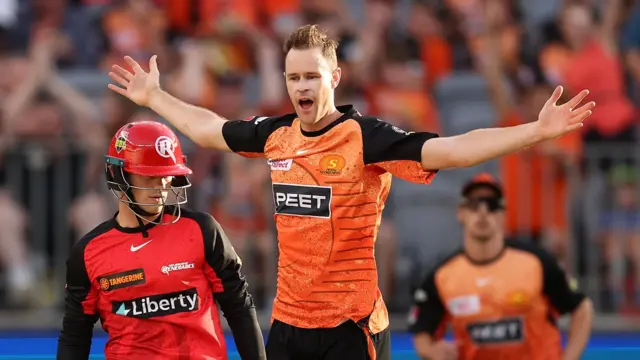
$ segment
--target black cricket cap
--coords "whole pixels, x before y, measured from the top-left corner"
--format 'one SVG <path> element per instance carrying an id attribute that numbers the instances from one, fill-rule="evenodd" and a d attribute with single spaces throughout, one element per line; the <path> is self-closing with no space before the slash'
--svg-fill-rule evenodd
<path id="1" fill-rule="evenodd" d="M 461 194 L 463 198 L 467 198 L 470 193 L 474 190 L 482 187 L 489 188 L 495 192 L 498 198 L 503 199 L 504 195 L 503 189 L 501 184 L 490 174 L 486 173 L 479 173 L 471 179 L 464 185 L 462 189 Z"/>

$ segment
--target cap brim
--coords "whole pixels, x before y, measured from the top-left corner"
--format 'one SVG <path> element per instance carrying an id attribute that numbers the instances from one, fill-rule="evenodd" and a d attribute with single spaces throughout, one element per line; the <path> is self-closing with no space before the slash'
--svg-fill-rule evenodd
<path id="1" fill-rule="evenodd" d="M 168 166 L 125 166 L 124 170 L 127 172 L 143 176 L 149 176 L 153 177 L 160 176 L 186 176 L 192 174 L 192 170 L 185 165 L 179 164 L 180 165 Z"/>

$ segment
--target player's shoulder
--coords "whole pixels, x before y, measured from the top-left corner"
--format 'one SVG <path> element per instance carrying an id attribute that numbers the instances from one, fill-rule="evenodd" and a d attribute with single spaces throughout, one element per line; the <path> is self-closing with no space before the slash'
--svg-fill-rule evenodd
<path id="1" fill-rule="evenodd" d="M 254 126 L 271 130 L 272 132 L 276 130 L 281 127 L 291 126 L 297 117 L 295 113 L 286 114 L 277 116 L 250 116 L 241 121 L 251 122 Z"/>
<path id="2" fill-rule="evenodd" d="M 506 244 L 507 248 L 518 251 L 526 253 L 530 255 L 538 260 L 545 266 L 556 262 L 555 256 L 541 246 L 535 244 L 519 241 L 515 241 L 507 241 Z"/>
<path id="3" fill-rule="evenodd" d="M 367 115 L 361 115 L 358 111 L 354 109 L 355 112 L 351 119 L 355 120 L 359 124 L 362 130 L 365 135 L 373 133 L 379 131 L 389 131 L 397 133 L 403 135 L 408 135 L 413 132 L 406 131 L 397 126 L 390 123 L 381 118 L 375 116 Z"/>
<path id="4" fill-rule="evenodd" d="M 206 212 L 200 211 L 195 211 L 182 207 L 180 211 L 182 218 L 190 220 L 198 226 L 205 234 L 209 234 L 217 232 L 221 229 L 220 225 L 216 219 L 210 214 Z"/>
<path id="5" fill-rule="evenodd" d="M 78 257 L 83 259 L 85 250 L 90 243 L 95 240 L 99 238 L 105 234 L 116 228 L 116 221 L 112 218 L 98 225 L 94 228 L 85 234 L 78 240 L 75 242 L 71 249 L 70 258 Z"/>
<path id="6" fill-rule="evenodd" d="M 202 229 L 210 230 L 218 226 L 217 222 L 212 215 L 206 212 L 196 211 L 183 207 L 181 207 L 180 212 L 182 218 L 186 219 L 191 220 L 195 223 Z"/>

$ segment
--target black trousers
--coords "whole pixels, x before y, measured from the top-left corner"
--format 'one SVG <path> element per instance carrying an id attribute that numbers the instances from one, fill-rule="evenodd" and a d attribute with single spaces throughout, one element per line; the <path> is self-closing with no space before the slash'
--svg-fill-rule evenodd
<path id="1" fill-rule="evenodd" d="M 390 334 L 388 328 L 377 334 L 371 335 L 353 321 L 346 322 L 334 328 L 312 329 L 299 328 L 274 320 L 267 341 L 266 348 L 267 360 L 372 360 L 370 356 L 367 337 L 370 337 L 375 348 L 376 360 L 391 360 L 391 349 Z"/>

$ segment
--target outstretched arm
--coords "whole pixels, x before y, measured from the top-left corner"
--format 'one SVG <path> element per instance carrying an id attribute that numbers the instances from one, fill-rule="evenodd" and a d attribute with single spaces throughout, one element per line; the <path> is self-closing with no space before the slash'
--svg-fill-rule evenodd
<path id="1" fill-rule="evenodd" d="M 553 93 L 541 111 L 537 121 L 517 126 L 498 128 L 474 130 L 458 136 L 436 138 L 425 142 L 422 147 L 421 154 L 421 162 L 424 169 L 438 169 L 473 166 L 492 159 L 518 151 L 543 141 L 553 139 L 582 127 L 585 119 L 591 115 L 596 102 L 590 102 L 576 108 L 589 93 L 586 89 L 563 105 L 557 105 L 557 101 L 561 97 L 563 90 L 559 85 Z"/>
<path id="2" fill-rule="evenodd" d="M 159 72 L 157 64 L 157 56 L 154 55 L 150 60 L 148 73 L 137 62 L 130 57 L 125 57 L 126 62 L 132 67 L 133 73 L 117 65 L 113 66 L 109 76 L 120 85 L 108 84 L 110 89 L 130 99 L 139 105 L 148 107 L 168 121 L 182 133 L 197 144 L 203 147 L 216 149 L 224 151 L 231 151 L 228 146 L 222 134 L 222 127 L 227 120 L 211 111 L 182 101 L 162 89 L 159 84 Z"/>

